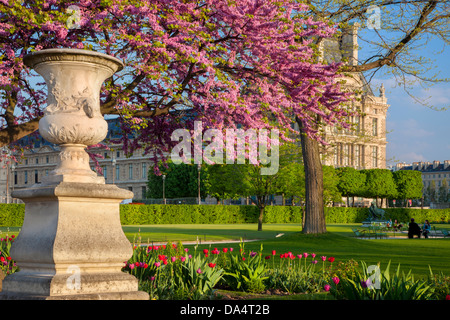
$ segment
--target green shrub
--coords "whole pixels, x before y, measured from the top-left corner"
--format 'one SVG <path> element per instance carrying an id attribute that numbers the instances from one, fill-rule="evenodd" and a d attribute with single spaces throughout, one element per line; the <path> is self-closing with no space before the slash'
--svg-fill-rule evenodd
<path id="1" fill-rule="evenodd" d="M 436 298 L 434 290 L 434 286 L 424 279 L 415 280 L 410 271 L 406 274 L 400 271 L 400 264 L 393 274 L 390 273 L 390 262 L 387 266 L 384 272 L 379 271 L 373 273 L 374 270 L 369 269 L 366 264 L 362 261 L 362 272 L 358 272 L 352 277 L 345 278 L 341 279 L 337 277 L 332 278 L 330 292 L 336 299 L 353 300 L 432 300 Z"/>
<path id="2" fill-rule="evenodd" d="M 25 206 L 24 204 L 0 204 L 0 226 L 21 226 L 23 223 L 24 218 Z"/>
<path id="3" fill-rule="evenodd" d="M 158 204 L 146 205 L 129 204 L 120 206 L 120 217 L 122 225 L 165 224 L 222 224 L 257 223 L 259 214 L 258 207 L 250 205 L 163 205 Z M 427 219 L 432 223 L 450 222 L 450 209 L 432 209 L 386 208 L 385 218 L 407 223 L 412 217 L 420 223 Z M 368 208 L 346 207 L 325 207 L 326 223 L 360 223 L 368 217 Z M 304 207 L 296 206 L 266 206 L 263 223 L 301 223 Z M 25 204 L 0 204 L 0 226 L 22 226 L 24 217 Z"/>

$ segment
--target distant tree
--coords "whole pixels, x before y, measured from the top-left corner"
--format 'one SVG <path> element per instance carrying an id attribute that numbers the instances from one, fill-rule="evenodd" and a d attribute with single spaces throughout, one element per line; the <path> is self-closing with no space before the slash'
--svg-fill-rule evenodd
<path id="1" fill-rule="evenodd" d="M 303 164 L 296 162 L 291 162 L 285 166 L 280 169 L 279 174 L 279 178 L 277 182 L 278 188 L 277 193 L 283 196 L 283 199 L 287 198 L 291 198 L 295 201 L 303 201 L 305 197 L 305 173 Z"/>
<path id="2" fill-rule="evenodd" d="M 207 180 L 206 191 L 210 196 L 216 198 L 219 203 L 225 199 L 236 199 L 240 197 L 243 193 L 243 183 L 244 183 L 242 175 L 237 175 L 233 164 L 216 164 L 212 165 L 205 165 L 208 178 Z"/>
<path id="3" fill-rule="evenodd" d="M 323 177 L 323 186 L 324 190 L 323 197 L 324 205 L 329 205 L 335 202 L 342 202 L 342 195 L 338 188 L 339 178 L 334 167 L 330 166 L 323 166 L 322 170 L 324 174 Z"/>
<path id="4" fill-rule="evenodd" d="M 398 193 L 397 194 L 397 199 L 402 199 L 407 207 L 407 199 L 418 199 L 422 197 L 423 193 L 423 187 L 422 176 L 421 171 L 401 170 L 393 172 L 393 177 L 395 182 Z"/>
<path id="5" fill-rule="evenodd" d="M 442 183 L 438 190 L 438 202 L 440 203 L 444 203 L 448 202 L 449 199 L 448 184 L 446 179 L 445 178 L 442 182 Z"/>
<path id="6" fill-rule="evenodd" d="M 337 186 L 338 189 L 343 196 L 347 197 L 347 206 L 350 206 L 349 201 L 352 196 L 353 200 L 352 207 L 354 204 L 354 197 L 359 196 L 363 194 L 365 185 L 366 177 L 364 173 L 354 168 L 349 167 L 336 168 L 336 173 L 339 179 Z"/>
<path id="7" fill-rule="evenodd" d="M 383 198 L 395 198 L 397 195 L 397 191 L 395 183 L 393 178 L 393 174 L 390 170 L 386 169 L 367 169 L 362 171 L 366 176 L 366 180 L 365 187 L 364 196 L 370 198 L 375 198 L 378 207 L 378 199 L 381 198 L 381 207 L 383 204 Z"/>
<path id="8" fill-rule="evenodd" d="M 166 166 L 162 165 L 159 168 L 162 175 L 158 175 L 150 169 L 148 179 L 148 190 L 147 194 L 149 198 L 163 198 L 163 175 L 165 175 L 165 198 L 177 198 L 198 197 L 198 169 L 197 165 L 181 163 L 179 164 L 174 164 L 173 162 L 169 161 Z M 200 187 L 201 197 L 205 197 L 206 193 L 207 175 L 205 170 L 200 170 Z"/>
<path id="9" fill-rule="evenodd" d="M 437 198 L 436 185 L 434 180 L 432 180 L 428 186 L 426 188 L 424 194 L 425 201 L 428 205 L 432 203 L 433 202 L 437 202 Z"/>

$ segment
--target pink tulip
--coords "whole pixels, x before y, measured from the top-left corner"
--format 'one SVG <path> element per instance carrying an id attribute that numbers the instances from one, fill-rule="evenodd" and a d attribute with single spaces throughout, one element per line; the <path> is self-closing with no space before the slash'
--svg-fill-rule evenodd
<path id="1" fill-rule="evenodd" d="M 326 261 L 327 257 L 325 256 L 323 256 L 321 257 L 322 261 Z"/>
<path id="2" fill-rule="evenodd" d="M 341 280 L 337 277 L 336 277 L 332 278 L 332 279 L 336 286 L 339 282 Z"/>
<path id="3" fill-rule="evenodd" d="M 329 284 L 325 284 L 324 286 L 324 290 L 328 292 L 330 290 L 331 286 Z"/>
<path id="4" fill-rule="evenodd" d="M 157 267 L 160 267 L 161 263 L 160 262 L 156 262 L 153 264 Z"/>
<path id="5" fill-rule="evenodd" d="M 173 263 L 176 261 L 176 257 L 171 257 L 172 264 Z"/>

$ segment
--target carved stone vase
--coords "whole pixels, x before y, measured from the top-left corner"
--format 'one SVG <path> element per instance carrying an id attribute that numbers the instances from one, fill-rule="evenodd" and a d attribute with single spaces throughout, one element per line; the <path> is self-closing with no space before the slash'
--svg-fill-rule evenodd
<path id="1" fill-rule="evenodd" d="M 148 299 L 148 293 L 138 291 L 138 279 L 120 270 L 132 254 L 132 246 L 125 236 L 121 227 L 119 207 L 121 200 L 132 198 L 133 193 L 105 183 L 104 179 L 90 169 L 89 157 L 85 150 L 87 146 L 99 143 L 106 137 L 108 126 L 100 111 L 100 91 L 102 83 L 123 67 L 122 62 L 114 57 L 91 51 L 74 49 L 46 49 L 24 57 L 24 63 L 35 70 L 45 79 L 48 89 L 47 106 L 39 123 L 39 132 L 47 140 L 58 145 L 61 149 L 57 166 L 45 179 L 29 188 L 14 191 L 13 196 L 25 201 L 25 216 L 22 228 L 11 249 L 11 257 L 16 261 L 20 271 L 7 276 L 4 281 L 0 299 L 43 299 L 47 300 L 92 299 Z"/>

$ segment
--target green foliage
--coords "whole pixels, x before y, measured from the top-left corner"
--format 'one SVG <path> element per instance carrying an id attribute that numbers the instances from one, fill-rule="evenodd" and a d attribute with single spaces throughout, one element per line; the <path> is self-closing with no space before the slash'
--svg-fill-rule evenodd
<path id="1" fill-rule="evenodd" d="M 165 192 L 165 198 L 173 198 L 196 197 L 198 196 L 198 169 L 197 165 L 184 163 L 178 164 L 168 161 L 167 168 L 160 164 L 161 175 L 157 175 L 151 170 L 149 171 L 148 178 L 148 191 L 147 196 L 150 198 L 163 198 L 163 189 Z M 206 171 L 202 169 L 200 172 L 200 189 L 201 197 L 205 197 L 206 193 L 207 175 Z M 164 188 L 163 188 L 163 176 L 165 174 Z"/>
<path id="2" fill-rule="evenodd" d="M 366 178 L 365 174 L 363 172 L 351 167 L 343 167 L 335 169 L 339 180 L 337 186 L 337 187 L 341 194 L 347 198 L 357 196 L 363 194 L 365 186 Z M 346 204 L 349 205 L 349 203 Z"/>
<path id="3" fill-rule="evenodd" d="M 416 281 L 410 271 L 406 274 L 400 271 L 400 264 L 393 274 L 390 273 L 390 262 L 383 273 L 377 265 L 375 268 L 370 268 L 362 261 L 362 271 L 357 273 L 353 276 L 341 279 L 337 277 L 333 278 L 330 282 L 330 293 L 338 299 L 353 300 L 429 300 L 435 298 L 434 292 L 434 288 L 428 281 L 420 279 Z"/>
<path id="4" fill-rule="evenodd" d="M 395 198 L 397 195 L 397 188 L 393 178 L 393 174 L 390 170 L 386 169 L 367 169 L 362 171 L 366 176 L 366 183 L 363 195 L 369 198 Z"/>
<path id="5" fill-rule="evenodd" d="M 222 224 L 257 223 L 259 212 L 256 206 L 248 205 L 161 205 L 157 204 L 149 205 L 120 205 L 120 217 L 122 225 L 167 224 Z M 426 218 L 432 223 L 450 222 L 450 209 L 429 209 L 393 208 L 385 208 L 385 218 L 405 222 L 413 218 L 419 222 L 423 222 Z M 364 221 L 368 215 L 368 208 L 352 207 L 325 207 L 326 223 L 358 223 Z M 299 206 L 266 206 L 263 223 L 302 223 L 303 207 Z M 24 205 L 5 204 L 0 206 L 2 210 L 1 218 L 2 226 L 19 226 L 23 225 Z"/>
<path id="6" fill-rule="evenodd" d="M 323 199 L 325 205 L 329 205 L 335 202 L 342 202 L 342 196 L 339 190 L 338 185 L 339 181 L 339 177 L 336 173 L 334 167 L 330 166 L 323 166 Z"/>
<path id="7" fill-rule="evenodd" d="M 397 187 L 398 195 L 396 196 L 400 199 L 417 199 L 422 197 L 423 184 L 422 179 L 422 174 L 420 171 L 410 170 L 401 170 L 393 172 L 393 176 L 394 180 Z"/>
<path id="8" fill-rule="evenodd" d="M 147 291 L 152 299 L 183 299 L 198 300 L 207 298 L 212 296 L 213 289 L 223 275 L 223 269 L 217 265 L 217 256 L 208 256 L 195 252 L 190 255 L 183 247 L 181 243 L 174 245 L 169 242 L 165 245 L 147 247 L 138 245 L 134 247 L 133 255 L 127 262 L 122 270 L 133 275 L 138 279 L 140 290 Z"/>
<path id="9" fill-rule="evenodd" d="M 266 271 L 266 266 L 262 257 L 262 245 L 259 253 L 255 252 L 245 252 L 244 243 L 240 242 L 240 252 L 236 255 L 231 255 L 228 263 L 224 267 L 225 271 L 223 279 L 226 284 L 234 290 L 239 290 L 256 293 L 264 291 L 265 287 L 264 282 L 268 277 L 264 275 Z"/>
<path id="10" fill-rule="evenodd" d="M 21 226 L 23 223 L 25 209 L 25 205 L 23 204 L 0 204 L 0 226 Z"/>

